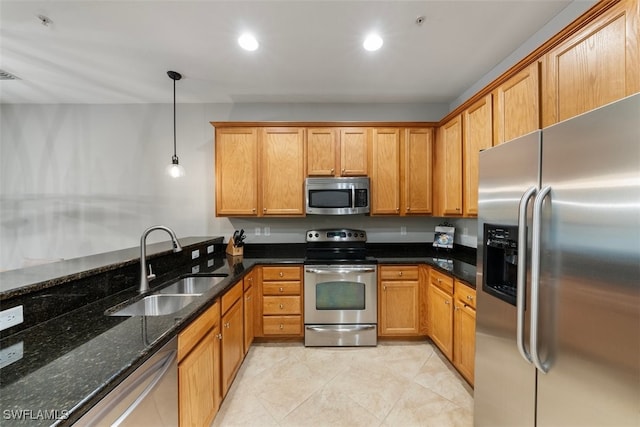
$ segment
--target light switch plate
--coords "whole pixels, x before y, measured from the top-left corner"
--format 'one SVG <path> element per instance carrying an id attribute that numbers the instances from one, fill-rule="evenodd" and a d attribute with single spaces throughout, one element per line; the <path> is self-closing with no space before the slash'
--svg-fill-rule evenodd
<path id="1" fill-rule="evenodd" d="M 23 314 L 23 306 L 21 305 L 6 310 L 0 311 L 0 331 L 7 329 L 24 322 Z"/>

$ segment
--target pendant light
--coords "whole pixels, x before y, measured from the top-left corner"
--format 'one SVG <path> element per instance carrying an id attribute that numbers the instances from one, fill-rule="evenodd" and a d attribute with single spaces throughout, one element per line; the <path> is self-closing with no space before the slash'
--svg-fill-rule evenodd
<path id="1" fill-rule="evenodd" d="M 174 143 L 174 153 L 172 157 L 172 162 L 167 166 L 166 171 L 171 177 L 176 178 L 181 177 L 185 175 L 184 167 L 179 164 L 179 160 L 176 151 L 176 92 L 175 88 L 176 80 L 180 80 L 183 76 L 179 73 L 174 71 L 168 71 L 167 73 L 169 77 L 173 80 L 173 121 L 174 137 L 173 135 Z"/>

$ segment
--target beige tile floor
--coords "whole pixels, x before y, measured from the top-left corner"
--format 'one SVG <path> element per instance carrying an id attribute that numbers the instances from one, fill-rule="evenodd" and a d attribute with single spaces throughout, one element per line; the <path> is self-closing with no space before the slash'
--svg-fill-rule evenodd
<path id="1" fill-rule="evenodd" d="M 241 426 L 368 426 L 443 426 L 473 426 L 473 391 L 443 356 L 428 342 L 381 343 L 376 347 L 344 348 L 306 348 L 301 344 L 253 344 L 213 423 L 212 427 Z"/>

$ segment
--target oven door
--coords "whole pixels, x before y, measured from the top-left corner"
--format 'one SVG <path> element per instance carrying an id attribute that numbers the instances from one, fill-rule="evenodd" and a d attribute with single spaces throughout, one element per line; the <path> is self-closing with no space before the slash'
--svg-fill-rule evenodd
<path id="1" fill-rule="evenodd" d="M 377 279 L 376 275 L 377 269 L 375 265 L 306 265 L 304 279 L 304 323 L 329 325 L 334 324 L 377 324 Z"/>

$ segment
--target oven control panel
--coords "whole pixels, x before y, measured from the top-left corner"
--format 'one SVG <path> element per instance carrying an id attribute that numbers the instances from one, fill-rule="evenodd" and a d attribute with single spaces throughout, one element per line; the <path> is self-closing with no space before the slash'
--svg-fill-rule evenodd
<path id="1" fill-rule="evenodd" d="M 306 233 L 306 242 L 366 242 L 366 233 L 364 230 L 348 229 L 319 229 L 317 230 L 308 230 Z"/>

